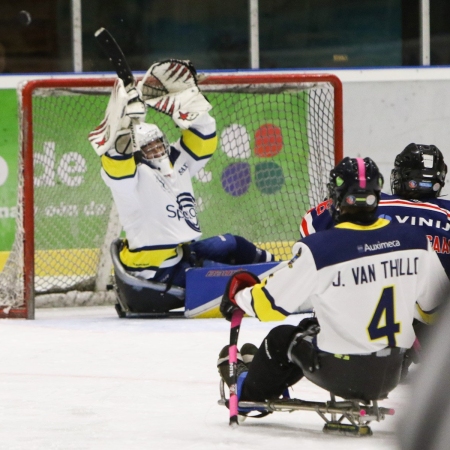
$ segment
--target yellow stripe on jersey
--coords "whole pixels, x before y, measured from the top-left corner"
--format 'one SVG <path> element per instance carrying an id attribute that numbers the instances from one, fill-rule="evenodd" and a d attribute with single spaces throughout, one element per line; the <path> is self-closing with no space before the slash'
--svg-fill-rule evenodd
<path id="1" fill-rule="evenodd" d="M 183 144 L 187 147 L 189 151 L 199 159 L 211 156 L 215 151 L 217 147 L 218 138 L 216 134 L 215 134 L 209 138 L 203 138 L 188 129 L 182 131 L 182 136 Z"/>
<path id="2" fill-rule="evenodd" d="M 266 281 L 262 282 L 264 283 L 254 285 L 251 292 L 252 292 L 253 308 L 259 320 L 264 321 L 277 321 L 284 320 L 286 316 L 278 311 L 274 310 L 273 307 L 274 301 L 265 288 Z"/>
<path id="3" fill-rule="evenodd" d="M 423 311 L 417 303 L 416 304 L 416 308 L 424 322 L 429 325 L 430 324 L 432 324 L 436 319 L 436 312 L 431 312 L 431 313 Z"/>
<path id="4" fill-rule="evenodd" d="M 151 269 L 155 270 L 161 266 L 164 261 L 177 257 L 177 247 L 173 248 L 149 250 L 130 251 L 126 245 L 120 252 L 120 258 L 123 265 L 131 269 Z"/>
<path id="5" fill-rule="evenodd" d="M 105 154 L 101 156 L 101 164 L 107 175 L 111 178 L 117 179 L 130 177 L 134 175 L 136 171 L 136 164 L 134 159 L 134 155 L 131 155 L 127 158 L 113 158 Z"/>
<path id="6" fill-rule="evenodd" d="M 388 220 L 383 218 L 379 218 L 376 222 L 370 225 L 359 225 L 349 222 L 345 222 L 335 225 L 335 228 L 349 229 L 356 230 L 372 230 L 382 228 L 387 225 L 391 222 Z"/>

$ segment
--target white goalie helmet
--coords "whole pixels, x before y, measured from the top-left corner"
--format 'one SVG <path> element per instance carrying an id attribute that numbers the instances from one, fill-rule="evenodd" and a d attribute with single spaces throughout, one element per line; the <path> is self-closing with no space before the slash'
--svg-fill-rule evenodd
<path id="1" fill-rule="evenodd" d="M 159 171 L 164 176 L 169 176 L 173 173 L 173 168 L 169 158 L 170 150 L 170 146 L 164 133 L 155 124 L 141 123 L 135 127 L 135 135 L 137 144 L 141 150 L 143 159 L 153 168 Z"/>

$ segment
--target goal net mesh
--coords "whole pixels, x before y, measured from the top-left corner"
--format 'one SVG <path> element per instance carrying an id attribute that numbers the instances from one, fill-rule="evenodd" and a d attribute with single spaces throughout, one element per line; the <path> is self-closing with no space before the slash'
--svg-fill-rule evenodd
<path id="1" fill-rule="evenodd" d="M 226 232 L 241 235 L 283 259 L 290 258 L 292 245 L 299 237 L 299 223 L 303 214 L 311 207 L 324 199 L 328 174 L 336 159 L 336 135 L 335 86 L 328 82 L 301 81 L 252 83 L 251 79 L 240 82 L 216 83 L 211 75 L 201 87 L 213 107 L 211 114 L 216 119 L 219 142 L 217 151 L 205 167 L 194 179 L 198 215 L 204 238 Z M 109 245 L 121 232 L 110 192 L 100 177 L 100 160 L 88 141 L 87 136 L 103 118 L 112 87 L 95 87 L 79 80 L 71 87 L 46 87 L 44 82 L 31 91 L 31 115 L 22 117 L 21 130 L 32 129 L 32 147 L 34 173 L 28 174 L 20 160 L 16 239 L 5 267 L 0 275 L 0 307 L 7 311 L 24 306 L 24 283 L 30 283 L 24 259 L 23 241 L 34 238 L 34 286 L 30 287 L 36 297 L 36 306 L 93 303 L 112 302 L 106 290 L 111 268 Z M 146 121 L 157 124 L 165 132 L 171 143 L 181 136 L 170 117 L 149 110 Z M 34 228 L 30 231 L 22 209 L 27 197 L 23 187 L 26 178 L 34 187 L 33 209 Z M 18 96 L 22 98 L 23 86 Z"/>

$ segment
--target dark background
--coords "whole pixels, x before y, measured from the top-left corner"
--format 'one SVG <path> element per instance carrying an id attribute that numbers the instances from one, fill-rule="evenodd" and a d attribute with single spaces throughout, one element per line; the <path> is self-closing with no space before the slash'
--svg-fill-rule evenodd
<path id="1" fill-rule="evenodd" d="M 420 66 L 420 0 L 259 0 L 260 39 L 260 68 L 314 68 Z M 249 69 L 249 0 L 110 0 L 82 0 L 83 68 L 84 72 L 111 71 L 111 66 L 94 41 L 94 32 L 103 25 L 113 34 L 126 55 L 132 70 L 145 70 L 155 61 L 170 57 L 191 59 L 199 69 Z M 0 5 L 0 73 L 72 72 L 71 0 L 1 0 Z M 450 0 L 431 0 L 431 65 L 450 65 Z M 20 22 L 18 13 L 23 10 L 28 11 L 32 19 L 28 26 Z"/>

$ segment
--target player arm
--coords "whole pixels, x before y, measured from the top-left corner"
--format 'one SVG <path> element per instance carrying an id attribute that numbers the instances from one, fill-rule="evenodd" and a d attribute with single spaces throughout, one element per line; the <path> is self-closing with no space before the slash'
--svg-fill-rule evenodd
<path id="1" fill-rule="evenodd" d="M 332 204 L 331 200 L 326 200 L 322 202 L 315 207 L 310 209 L 303 217 L 300 224 L 300 233 L 302 238 L 314 233 L 331 228 L 334 224 L 331 213 Z"/>
<path id="2" fill-rule="evenodd" d="M 112 90 L 103 121 L 89 135 L 89 140 L 95 151 L 100 157 L 102 169 L 102 177 L 113 190 L 118 181 L 127 181 L 121 184 L 121 190 L 127 184 L 133 187 L 136 181 L 137 167 L 135 153 L 138 149 L 133 144 L 131 124 L 143 121 L 146 113 L 146 108 L 139 90 L 134 87 L 126 90 L 121 79 L 117 79 Z"/>
<path id="3" fill-rule="evenodd" d="M 171 116 L 176 125 L 182 130 L 182 137 L 172 146 L 178 153 L 184 153 L 188 156 L 187 162 L 192 176 L 205 165 L 217 148 L 216 122 L 214 118 L 209 115 L 212 106 L 200 90 L 197 83 L 197 75 L 195 69 L 189 61 L 171 59 L 153 64 L 137 87 L 142 91 L 146 105 L 158 111 Z M 160 83 L 155 93 L 155 79 Z"/>
<path id="4" fill-rule="evenodd" d="M 217 147 L 216 123 L 214 118 L 207 113 L 206 113 L 197 121 L 195 125 L 188 129 L 182 131 L 182 136 L 178 142 L 173 145 L 178 151 L 183 152 L 187 155 L 187 162 L 191 176 L 195 175 L 201 168 L 203 168 L 214 153 Z"/>
<path id="5" fill-rule="evenodd" d="M 428 248 L 427 255 L 419 268 L 421 276 L 419 283 L 420 288 L 417 296 L 416 305 L 415 318 L 424 323 L 429 324 L 433 323 L 442 306 L 449 302 L 450 286 L 450 282 L 436 252 L 432 249 L 430 244 Z"/>
<path id="6" fill-rule="evenodd" d="M 260 321 L 269 321 L 282 320 L 287 316 L 297 312 L 310 310 L 312 306 L 310 298 L 318 289 L 317 271 L 314 259 L 308 247 L 300 243 L 297 248 L 298 252 L 293 261 L 281 263 L 282 268 L 252 287 L 238 292 L 235 297 L 236 303 L 246 314 L 257 317 Z"/>

